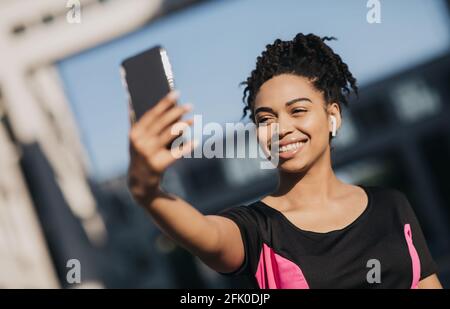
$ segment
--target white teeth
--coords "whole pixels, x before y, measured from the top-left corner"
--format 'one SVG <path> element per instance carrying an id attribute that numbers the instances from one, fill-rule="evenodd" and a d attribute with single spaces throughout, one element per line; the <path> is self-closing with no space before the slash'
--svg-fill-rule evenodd
<path id="1" fill-rule="evenodd" d="M 298 142 L 290 144 L 281 147 L 279 148 L 279 152 L 285 152 L 298 149 L 300 147 L 305 143 L 303 142 Z"/>

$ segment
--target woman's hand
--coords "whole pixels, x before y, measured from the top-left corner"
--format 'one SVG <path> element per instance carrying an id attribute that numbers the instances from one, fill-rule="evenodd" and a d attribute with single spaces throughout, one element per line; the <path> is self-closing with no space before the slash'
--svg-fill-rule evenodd
<path id="1" fill-rule="evenodd" d="M 181 147 L 174 148 L 168 147 L 176 138 L 181 136 L 183 129 L 192 124 L 192 120 L 184 121 L 180 121 L 183 115 L 191 110 L 191 105 L 180 106 L 175 104 L 179 96 L 177 91 L 172 91 L 142 116 L 140 120 L 132 126 L 129 133 L 130 151 L 130 161 L 128 173 L 128 183 L 130 191 L 137 202 L 143 206 L 147 206 L 157 194 L 161 177 L 164 171 L 175 161 L 186 153 L 191 152 L 194 146 L 192 142 L 187 142 Z"/>

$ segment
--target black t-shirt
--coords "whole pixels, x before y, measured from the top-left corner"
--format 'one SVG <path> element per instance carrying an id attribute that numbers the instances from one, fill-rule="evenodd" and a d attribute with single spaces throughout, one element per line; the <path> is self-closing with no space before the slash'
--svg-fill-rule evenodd
<path id="1" fill-rule="evenodd" d="M 245 250 L 245 258 L 243 264 L 235 271 L 223 275 L 248 275 L 256 288 L 412 288 L 416 288 L 419 281 L 437 272 L 437 268 L 431 256 L 421 229 L 413 210 L 404 194 L 396 190 L 377 187 L 359 186 L 364 189 L 368 197 L 368 203 L 366 209 L 354 222 L 342 229 L 324 233 L 302 230 L 289 221 L 282 213 L 260 201 L 247 206 L 232 207 L 217 213 L 234 221 L 240 230 Z"/>

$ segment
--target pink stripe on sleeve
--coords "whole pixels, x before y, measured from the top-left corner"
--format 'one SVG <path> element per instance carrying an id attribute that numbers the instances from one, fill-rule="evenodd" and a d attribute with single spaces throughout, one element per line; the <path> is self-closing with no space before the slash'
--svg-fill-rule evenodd
<path id="1" fill-rule="evenodd" d="M 404 233 L 408 247 L 409 253 L 412 261 L 412 265 L 413 277 L 412 282 L 411 289 L 417 289 L 420 278 L 421 270 L 420 264 L 420 260 L 417 252 L 414 246 L 412 238 L 412 234 L 410 224 L 405 224 L 404 229 Z"/>

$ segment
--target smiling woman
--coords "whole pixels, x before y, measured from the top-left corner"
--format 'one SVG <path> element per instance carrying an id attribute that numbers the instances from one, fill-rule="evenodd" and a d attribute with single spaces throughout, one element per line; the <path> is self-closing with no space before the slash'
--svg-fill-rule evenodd
<path id="1" fill-rule="evenodd" d="M 394 189 L 347 184 L 336 177 L 331 164 L 331 142 L 342 123 L 341 107 L 346 105 L 351 90 L 357 92 L 356 80 L 340 57 L 324 42 L 331 38 L 299 34 L 291 41 L 275 40 L 257 59 L 256 68 L 245 82 L 244 99 L 246 103 L 244 115 L 250 110 L 250 117 L 257 124 L 259 142 L 268 152 L 278 148 L 280 185 L 276 191 L 251 205 L 229 208 L 216 215 L 205 216 L 183 200 L 159 190 L 159 181 L 164 170 L 176 160 L 165 146 L 177 137 L 169 133 L 187 111 L 175 104 L 176 98 L 173 93 L 165 98 L 149 111 L 132 127 L 130 132 L 131 160 L 129 172 L 130 190 L 138 202 L 148 210 L 159 227 L 172 238 L 221 274 L 248 276 L 256 288 L 397 288 L 440 287 L 435 264 L 430 254 L 418 221 L 405 195 Z M 190 152 L 193 146 L 189 144 L 179 150 L 180 154 Z M 366 269 L 374 260 L 379 267 Z"/>
<path id="2" fill-rule="evenodd" d="M 305 35 L 300 33 L 291 41 L 277 40 L 266 48 L 257 61 L 256 68 L 245 83 L 244 100 L 247 99 L 244 115 L 250 110 L 250 117 L 260 129 L 275 123 L 278 131 L 258 134 L 263 147 L 270 148 L 274 145 L 273 136 L 278 138 L 280 186 L 276 192 L 247 207 L 231 208 L 218 214 L 230 219 L 237 224 L 241 232 L 245 251 L 244 260 L 240 267 L 228 274 L 248 274 L 257 286 L 265 288 L 416 288 L 432 281 L 427 287 L 441 287 L 435 274 L 436 268 L 429 252 L 417 220 L 405 196 L 396 190 L 347 184 L 335 177 L 331 161 L 331 141 L 342 123 L 341 107 L 348 104 L 348 96 L 352 90 L 357 94 L 356 80 L 350 72 L 347 65 L 324 42 L 333 38 L 321 38 L 313 34 Z M 368 262 L 377 260 L 379 269 L 367 269 Z"/>

